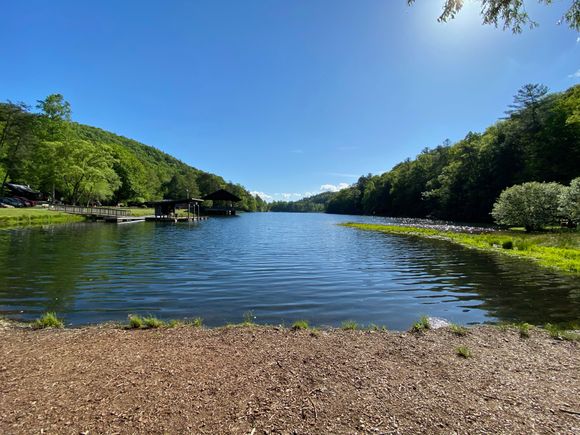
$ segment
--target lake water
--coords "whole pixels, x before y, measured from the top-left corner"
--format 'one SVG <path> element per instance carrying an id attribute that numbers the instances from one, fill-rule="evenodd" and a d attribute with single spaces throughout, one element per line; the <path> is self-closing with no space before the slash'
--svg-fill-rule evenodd
<path id="1" fill-rule="evenodd" d="M 463 324 L 505 321 L 525 321 L 536 324 L 577 320 L 580 316 L 580 281 L 577 277 L 558 275 L 524 261 L 463 248 L 447 242 L 361 231 L 336 225 L 349 220 L 383 222 L 389 219 L 317 214 L 256 213 L 232 218 L 214 218 L 195 224 L 168 224 L 142 223 L 123 225 L 89 223 L 0 231 L 0 313 L 12 318 L 31 319 L 46 311 L 55 311 L 74 325 L 112 320 L 126 321 L 128 313 L 151 314 L 164 319 L 203 317 L 205 324 L 210 326 L 242 321 L 244 312 L 252 311 L 257 323 L 288 324 L 298 319 L 305 319 L 316 325 L 338 325 L 345 320 L 354 320 L 361 324 L 375 323 L 403 331 L 423 314 Z"/>

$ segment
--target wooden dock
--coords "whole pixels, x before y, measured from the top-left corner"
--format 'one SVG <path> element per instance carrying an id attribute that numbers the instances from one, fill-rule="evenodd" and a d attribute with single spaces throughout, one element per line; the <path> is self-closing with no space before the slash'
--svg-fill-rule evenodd
<path id="1" fill-rule="evenodd" d="M 194 213 L 188 216 L 153 215 L 149 216 L 132 216 L 129 210 L 120 208 L 96 207 L 88 207 L 61 205 L 53 205 L 50 210 L 73 214 L 82 215 L 95 220 L 101 220 L 108 223 L 125 224 L 143 222 L 170 222 L 174 223 L 183 222 L 193 222 L 207 220 L 207 216 L 199 216 L 199 214 Z"/>
<path id="2" fill-rule="evenodd" d="M 171 217 L 149 216 L 145 217 L 145 221 L 152 222 L 171 222 L 175 223 L 182 222 L 191 222 L 207 220 L 209 218 L 206 216 L 195 216 L 186 217 L 188 216 Z"/>

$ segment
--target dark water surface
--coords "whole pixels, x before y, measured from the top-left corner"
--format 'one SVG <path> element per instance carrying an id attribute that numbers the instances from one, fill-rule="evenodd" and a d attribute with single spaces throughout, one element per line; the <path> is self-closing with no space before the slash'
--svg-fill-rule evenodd
<path id="1" fill-rule="evenodd" d="M 525 321 L 536 324 L 577 320 L 580 316 L 580 280 L 575 277 L 558 275 L 521 260 L 469 250 L 446 242 L 360 231 L 335 225 L 348 220 L 384 222 L 385 219 L 315 214 L 255 213 L 233 218 L 215 218 L 196 224 L 165 224 L 143 223 L 124 225 L 92 223 L 0 231 L 0 313 L 12 318 L 31 319 L 46 311 L 56 311 L 73 325 L 114 320 L 125 321 L 129 313 L 150 314 L 166 319 L 201 316 L 209 326 L 241 321 L 244 312 L 252 310 L 258 323 L 290 323 L 299 318 L 318 325 L 338 325 L 349 318 L 363 324 L 384 324 L 393 329 L 407 329 L 422 313 L 463 324 L 503 321 Z"/>

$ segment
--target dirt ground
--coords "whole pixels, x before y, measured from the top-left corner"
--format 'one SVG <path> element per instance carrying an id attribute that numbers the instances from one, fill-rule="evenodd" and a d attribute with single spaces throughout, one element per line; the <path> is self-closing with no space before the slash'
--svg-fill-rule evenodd
<path id="1" fill-rule="evenodd" d="M 431 433 L 580 433 L 580 343 L 554 340 L 545 333 L 533 330 L 529 339 L 520 338 L 517 331 L 502 331 L 493 327 L 473 328 L 466 337 L 457 337 L 444 328 L 422 334 L 331 330 L 314 333 L 269 327 L 197 329 L 191 327 L 157 330 L 121 330 L 109 326 L 77 329 L 35 331 L 15 328 L 0 328 L 0 434 L 189 433 L 212 434 Z M 466 345 L 474 355 L 467 359 L 456 355 L 457 346 Z"/>

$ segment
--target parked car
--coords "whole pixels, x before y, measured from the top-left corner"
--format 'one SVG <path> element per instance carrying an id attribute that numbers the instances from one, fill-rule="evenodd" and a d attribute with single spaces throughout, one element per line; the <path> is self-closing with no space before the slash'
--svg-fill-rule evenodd
<path id="1" fill-rule="evenodd" d="M 0 198 L 0 201 L 5 204 L 9 205 L 16 208 L 20 208 L 24 207 L 24 203 L 13 198 L 3 197 L 5 198 Z"/>
<path id="2" fill-rule="evenodd" d="M 13 198 L 16 199 L 24 203 L 26 207 L 33 207 L 35 204 L 35 202 L 29 199 L 23 197 L 17 196 Z"/>

